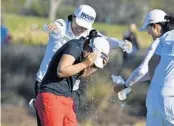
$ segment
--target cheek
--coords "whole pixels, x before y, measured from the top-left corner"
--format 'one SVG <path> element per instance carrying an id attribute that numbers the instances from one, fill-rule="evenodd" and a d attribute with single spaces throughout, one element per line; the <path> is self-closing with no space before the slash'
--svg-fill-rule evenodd
<path id="1" fill-rule="evenodd" d="M 151 35 L 152 35 L 152 29 L 150 28 L 146 29 L 148 30 L 148 34 Z"/>
<path id="2" fill-rule="evenodd" d="M 74 30 L 75 31 L 77 26 L 74 20 L 72 23 L 72 30 Z"/>

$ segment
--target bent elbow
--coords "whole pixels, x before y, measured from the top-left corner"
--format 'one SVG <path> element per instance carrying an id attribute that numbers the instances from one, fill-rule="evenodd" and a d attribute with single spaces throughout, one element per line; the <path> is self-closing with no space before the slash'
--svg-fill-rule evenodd
<path id="1" fill-rule="evenodd" d="M 57 76 L 60 78 L 65 77 L 65 76 L 62 70 L 58 70 L 57 72 Z"/>
<path id="2" fill-rule="evenodd" d="M 144 74 L 148 73 L 148 69 L 139 69 L 138 71 L 138 75 L 141 76 L 146 75 Z"/>

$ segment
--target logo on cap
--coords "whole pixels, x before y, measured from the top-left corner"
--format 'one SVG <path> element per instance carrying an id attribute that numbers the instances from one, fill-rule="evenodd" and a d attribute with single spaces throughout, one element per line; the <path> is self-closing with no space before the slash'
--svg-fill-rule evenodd
<path id="1" fill-rule="evenodd" d="M 83 12 L 82 12 L 80 16 L 82 18 L 86 20 L 91 21 L 91 22 L 95 20 L 95 18 L 94 17 L 87 14 Z"/>

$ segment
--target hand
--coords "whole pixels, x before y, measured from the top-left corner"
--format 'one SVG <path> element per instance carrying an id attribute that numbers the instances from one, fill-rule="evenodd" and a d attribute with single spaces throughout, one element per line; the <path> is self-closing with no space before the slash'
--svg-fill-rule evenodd
<path id="1" fill-rule="evenodd" d="M 58 26 L 54 23 L 51 23 L 47 25 L 47 29 L 50 31 L 59 30 Z"/>
<path id="2" fill-rule="evenodd" d="M 92 66 L 97 57 L 97 53 L 95 52 L 91 53 L 86 57 L 86 58 L 84 62 L 86 64 L 87 68 L 88 66 Z"/>
<path id="3" fill-rule="evenodd" d="M 96 72 L 98 70 L 92 67 L 86 67 L 88 68 L 84 69 L 84 71 L 82 75 L 82 77 L 87 77 Z"/>
<path id="4" fill-rule="evenodd" d="M 131 42 L 127 40 L 125 40 L 122 46 L 123 51 L 127 51 L 125 52 L 130 53 L 133 51 L 133 47 Z"/>
<path id="5" fill-rule="evenodd" d="M 35 109 L 35 104 L 34 106 L 36 99 L 34 98 L 32 98 L 29 103 L 29 108 L 31 109 Z"/>
<path id="6" fill-rule="evenodd" d="M 113 88 L 114 92 L 117 93 L 123 90 L 124 88 L 125 90 L 125 86 L 122 84 L 115 84 Z"/>

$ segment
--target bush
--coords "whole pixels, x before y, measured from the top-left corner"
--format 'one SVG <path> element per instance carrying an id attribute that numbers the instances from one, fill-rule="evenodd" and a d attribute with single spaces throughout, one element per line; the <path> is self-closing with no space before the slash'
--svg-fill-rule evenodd
<path id="1" fill-rule="evenodd" d="M 2 12 L 5 12 L 12 13 L 10 12 L 14 13 L 19 14 L 21 10 L 22 7 L 24 6 L 25 0 L 2 0 L 2 7 L 1 5 L 2 9 Z"/>
<path id="2" fill-rule="evenodd" d="M 32 5 L 31 6 L 27 11 L 29 13 L 25 13 L 25 15 L 31 15 L 43 17 L 48 17 L 49 9 L 49 1 L 45 0 L 39 1 L 41 0 L 36 0 L 38 1 L 33 1 Z"/>
<path id="3" fill-rule="evenodd" d="M 22 16 L 11 14 L 6 14 L 5 12 L 4 17 L 4 22 L 5 24 L 9 29 L 15 42 L 21 42 L 27 44 L 46 44 L 47 42 L 48 37 L 46 33 L 44 32 L 43 32 L 42 28 L 44 24 L 49 23 L 48 19 L 44 18 L 40 18 L 32 16 Z M 105 34 L 109 36 L 119 38 L 117 39 L 122 39 L 122 35 L 125 30 L 127 29 L 126 25 L 110 25 L 102 23 L 95 23 L 94 26 L 97 30 L 104 32 Z M 146 33 L 139 33 L 138 31 L 138 36 L 140 39 L 140 47 L 141 47 L 145 48 L 149 46 L 152 41 L 151 42 L 150 36 Z M 65 17 L 64 19 L 66 19 Z"/>
<path id="4" fill-rule="evenodd" d="M 48 34 L 43 31 L 42 28 L 45 23 L 49 23 L 47 22 L 49 21 L 43 18 L 34 17 L 28 16 L 20 16 L 11 14 L 8 14 L 4 15 L 4 21 L 5 25 L 9 28 L 10 33 L 12 34 L 13 42 L 16 43 L 33 44 L 46 44 L 48 39 Z"/>

